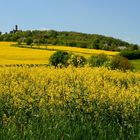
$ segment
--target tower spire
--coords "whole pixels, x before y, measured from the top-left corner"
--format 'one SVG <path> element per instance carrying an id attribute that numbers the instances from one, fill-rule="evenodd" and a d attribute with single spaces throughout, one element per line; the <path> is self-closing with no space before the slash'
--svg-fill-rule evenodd
<path id="1" fill-rule="evenodd" d="M 19 31 L 18 30 L 18 25 L 15 25 L 15 32 Z"/>

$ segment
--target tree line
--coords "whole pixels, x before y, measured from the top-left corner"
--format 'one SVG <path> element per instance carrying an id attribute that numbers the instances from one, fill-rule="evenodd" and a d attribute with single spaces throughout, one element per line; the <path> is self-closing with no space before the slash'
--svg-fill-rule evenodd
<path id="1" fill-rule="evenodd" d="M 42 45 L 40 44 L 47 45 L 61 45 L 75 47 L 87 48 L 96 49 L 106 50 L 115 51 L 120 51 L 123 47 L 127 49 L 128 50 L 138 50 L 139 48 L 140 47 L 136 44 L 131 44 L 122 40 L 113 38 L 114 37 L 109 37 L 101 35 L 95 34 L 89 34 L 74 32 L 59 31 L 51 30 L 44 31 L 34 30 L 33 31 L 29 30 L 27 31 L 18 31 L 14 33 L 12 32 L 8 33 L 0 34 L 0 41 L 12 41 L 22 43 L 24 42 L 28 44 L 37 44 Z"/>
<path id="2" fill-rule="evenodd" d="M 54 66 L 57 67 L 66 67 L 70 65 L 76 67 L 82 67 L 86 65 L 92 67 L 102 67 L 102 66 L 113 70 L 118 69 L 124 71 L 129 70 L 133 70 L 133 65 L 129 62 L 127 58 L 123 57 L 124 56 L 117 55 L 111 58 L 104 54 L 99 54 L 93 55 L 89 58 L 87 59 L 82 56 L 77 55 L 63 51 L 56 51 L 49 59 L 49 64 Z"/>

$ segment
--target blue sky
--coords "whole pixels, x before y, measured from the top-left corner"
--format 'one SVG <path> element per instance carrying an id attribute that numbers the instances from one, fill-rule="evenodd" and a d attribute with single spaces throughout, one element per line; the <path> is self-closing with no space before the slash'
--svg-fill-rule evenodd
<path id="1" fill-rule="evenodd" d="M 33 29 L 51 29 L 67 31 L 75 31 L 96 34 L 100 34 L 115 37 L 127 41 L 131 43 L 135 43 L 140 44 L 140 4 L 140 0 L 0 0 L 0 31 L 5 32 L 9 32 L 13 28 L 15 24 L 19 25 L 20 29 L 24 30 Z"/>

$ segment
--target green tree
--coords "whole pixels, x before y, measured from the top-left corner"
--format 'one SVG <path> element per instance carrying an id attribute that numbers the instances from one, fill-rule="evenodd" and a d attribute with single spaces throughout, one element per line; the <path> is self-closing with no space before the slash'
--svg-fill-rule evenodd
<path id="1" fill-rule="evenodd" d="M 99 55 L 94 55 L 89 58 L 89 65 L 93 67 L 97 67 L 102 66 L 107 60 L 108 62 L 108 58 L 107 55 L 103 54 L 97 54 Z"/>
<path id="2" fill-rule="evenodd" d="M 26 40 L 26 44 L 29 45 L 31 45 L 33 42 L 32 38 L 30 37 L 29 36 Z"/>
<path id="3" fill-rule="evenodd" d="M 123 70 L 124 71 L 129 69 L 133 69 L 133 68 L 132 64 L 128 61 L 128 59 L 119 55 L 117 55 L 113 57 L 110 62 L 110 68 L 114 70 L 117 69 Z"/>
<path id="4" fill-rule="evenodd" d="M 68 65 L 69 54 L 67 52 L 63 51 L 58 51 L 56 52 L 51 56 L 49 60 L 50 64 L 56 67 L 59 65 L 66 66 Z"/>

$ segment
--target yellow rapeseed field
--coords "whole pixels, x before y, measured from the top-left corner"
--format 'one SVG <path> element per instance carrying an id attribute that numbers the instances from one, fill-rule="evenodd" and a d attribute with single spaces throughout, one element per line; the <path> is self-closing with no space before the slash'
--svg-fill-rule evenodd
<path id="1" fill-rule="evenodd" d="M 24 48 L 12 46 L 10 46 L 17 43 L 11 42 L 0 42 L 0 65 L 2 65 L 9 64 L 7 65 L 14 64 L 48 64 L 49 60 L 49 57 L 57 50 L 62 50 L 70 52 L 75 54 L 85 56 L 83 57 L 89 58 L 91 55 L 104 53 L 104 54 L 112 56 L 118 54 L 118 52 L 107 51 L 101 50 L 90 49 L 80 48 L 73 47 L 61 46 L 32 46 L 32 48 L 29 46 L 25 46 L 28 48 Z M 42 49 L 46 49 L 47 50 L 42 50 Z"/>
<path id="2" fill-rule="evenodd" d="M 12 46 L 9 46 L 16 43 L 10 42 L 0 42 L 0 65 L 7 64 L 44 64 L 48 63 L 48 61 L 49 57 L 56 51 L 40 50 L 30 49 L 24 48 L 20 48 Z"/>
<path id="3" fill-rule="evenodd" d="M 119 52 L 108 51 L 102 50 L 91 49 L 83 48 L 72 47 L 62 46 L 47 46 L 47 49 L 62 50 L 75 53 L 76 54 L 82 55 L 86 57 L 90 57 L 91 55 L 98 54 L 104 54 L 112 56 L 119 54 Z"/>
<path id="4" fill-rule="evenodd" d="M 125 73 L 118 71 L 112 71 L 105 68 L 91 68 L 87 67 L 83 68 L 76 68 L 70 67 L 61 69 L 47 68 L 43 67 L 39 68 L 40 67 L 30 68 L 25 67 L 21 68 L 0 68 L 0 97 L 5 104 L 12 104 L 10 106 L 14 108 L 19 109 L 28 106 L 26 109 L 32 109 L 33 105 L 37 105 L 37 106 L 41 107 L 47 104 L 50 106 L 60 106 L 63 108 L 67 103 L 69 104 L 74 103 L 76 108 L 80 110 L 81 109 L 86 113 L 91 113 L 91 112 L 95 113 L 93 103 L 97 102 L 99 111 L 103 111 L 102 109 L 106 106 L 108 109 L 109 113 L 113 114 L 120 113 L 123 118 L 132 117 L 137 117 L 137 113 L 138 105 L 140 108 L 140 73 L 127 72 Z"/>
<path id="5" fill-rule="evenodd" d="M 17 139 L 33 139 L 42 137 L 42 139 L 55 139 L 56 137 L 59 139 L 66 137 L 67 139 L 72 138 L 76 139 L 79 135 L 87 138 L 88 133 L 88 140 L 92 137 L 96 138 L 96 136 L 107 139 L 125 138 L 135 136 L 139 139 L 140 137 L 140 111 L 140 73 L 129 72 L 124 73 L 120 71 L 112 71 L 105 68 L 89 68 L 91 67 L 77 68 L 69 67 L 67 68 L 57 69 L 50 67 L 11 67 L 1 67 L 0 71 L 0 135 L 1 139 L 14 139 L 18 137 Z"/>

